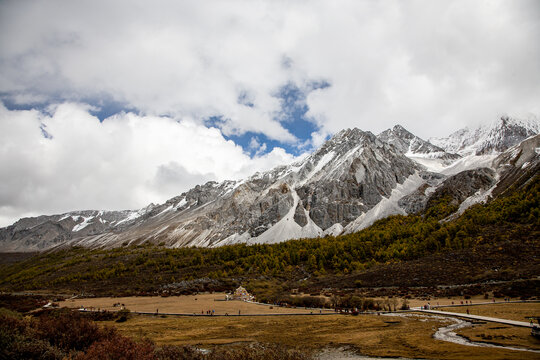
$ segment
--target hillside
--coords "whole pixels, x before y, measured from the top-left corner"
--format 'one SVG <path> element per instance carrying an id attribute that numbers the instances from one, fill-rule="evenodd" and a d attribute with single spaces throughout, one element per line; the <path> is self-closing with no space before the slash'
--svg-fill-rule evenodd
<path id="1" fill-rule="evenodd" d="M 269 296 L 280 291 L 300 288 L 307 292 L 324 290 L 337 291 L 354 288 L 376 293 L 376 287 L 397 287 L 386 292 L 394 293 L 402 288 L 423 287 L 421 292 L 444 292 L 438 285 L 454 285 L 477 284 L 465 288 L 480 293 L 489 289 L 499 291 L 516 291 L 521 285 L 524 289 L 521 295 L 538 293 L 538 280 L 524 281 L 519 279 L 536 279 L 540 271 L 540 243 L 540 176 L 535 173 L 528 180 L 517 182 L 497 198 L 485 204 L 475 204 L 458 217 L 446 218 L 458 207 L 449 194 L 443 196 L 421 213 L 407 216 L 397 215 L 378 221 L 364 230 L 346 235 L 288 241 L 276 244 L 245 245 L 240 244 L 211 248 L 184 248 L 172 249 L 150 244 L 122 247 L 109 250 L 99 249 L 75 248 L 45 253 L 20 262 L 1 265 L 0 288 L 5 291 L 35 290 L 44 289 L 58 292 L 104 294 L 185 293 L 230 289 L 240 283 L 247 284 L 260 296 Z M 492 281 L 509 281 L 510 288 L 507 283 L 497 284 Z"/>

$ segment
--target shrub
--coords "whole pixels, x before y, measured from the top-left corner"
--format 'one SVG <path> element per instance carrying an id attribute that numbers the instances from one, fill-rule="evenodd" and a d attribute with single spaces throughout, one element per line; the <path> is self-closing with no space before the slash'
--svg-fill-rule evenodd
<path id="1" fill-rule="evenodd" d="M 409 303 L 407 299 L 403 299 L 402 305 L 401 306 L 401 310 L 406 310 L 410 309 L 410 307 Z"/>
<path id="2" fill-rule="evenodd" d="M 37 320 L 31 323 L 36 332 L 38 338 L 48 341 L 51 345 L 66 351 L 72 350 L 81 351 L 86 349 L 95 342 L 111 337 L 115 335 L 115 330 L 108 328 L 102 329 L 97 325 L 89 320 L 82 317 L 78 312 L 70 311 L 61 311 L 57 312 L 50 312 L 42 315 Z"/>
<path id="3" fill-rule="evenodd" d="M 40 307 L 47 303 L 47 299 L 41 296 L 19 295 L 4 294 L 0 294 L 0 307 L 19 312 L 23 313 Z"/>
<path id="4" fill-rule="evenodd" d="M 75 360 L 151 360 L 155 359 L 154 354 L 154 344 L 148 340 L 138 343 L 128 338 L 118 335 L 96 342 L 90 346 L 86 353 L 79 355 Z"/>
<path id="5" fill-rule="evenodd" d="M 124 322 L 128 320 L 128 319 L 131 315 L 131 313 L 129 309 L 121 309 L 123 310 L 119 310 L 116 314 L 116 322 Z"/>
<path id="6" fill-rule="evenodd" d="M 48 342 L 37 337 L 34 329 L 29 327 L 30 321 L 18 318 L 17 316 L 3 315 L 0 318 L 0 359 L 32 359 L 36 358 L 48 360 L 49 359 L 61 359 L 66 356 L 61 350 L 51 346 Z"/>

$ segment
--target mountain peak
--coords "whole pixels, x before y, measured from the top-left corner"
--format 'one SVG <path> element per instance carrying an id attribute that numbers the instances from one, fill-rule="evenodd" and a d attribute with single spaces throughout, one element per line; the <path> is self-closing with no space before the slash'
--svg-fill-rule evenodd
<path id="1" fill-rule="evenodd" d="M 358 128 L 343 129 L 337 133 L 323 144 L 319 149 L 315 151 L 314 156 L 326 154 L 331 151 L 338 153 L 344 153 L 349 151 L 353 148 L 360 146 L 373 146 L 377 139 L 375 135 L 368 131 L 364 131 Z"/>
<path id="2" fill-rule="evenodd" d="M 424 191 L 428 187 L 435 188 L 449 174 L 424 172 L 426 163 L 453 163 L 457 155 L 446 152 L 441 148 L 412 134 L 400 124 L 377 135 L 357 128 L 341 130 L 313 153 L 292 164 L 279 166 L 238 181 L 209 182 L 199 185 L 159 205 L 151 204 L 143 209 L 111 212 L 103 211 L 86 211 L 24 219 L 9 227 L 0 230 L 0 249 L 15 251 L 39 250 L 60 246 L 114 247 L 122 244 L 163 243 L 168 246 L 217 246 L 236 243 L 272 243 L 297 238 L 322 236 L 360 229 L 378 219 L 393 214 L 403 214 L 420 209 L 427 204 L 429 194 Z M 453 134 L 464 143 L 469 138 L 493 146 L 501 143 L 505 145 L 530 133 L 535 125 L 504 117 L 491 124 L 473 131 L 464 129 Z M 521 166 L 513 172 L 518 176 L 536 154 L 536 141 L 522 154 L 511 149 L 499 162 L 505 163 L 519 155 Z M 464 159 L 478 168 L 478 163 Z"/>
<path id="3" fill-rule="evenodd" d="M 488 124 L 481 125 L 474 129 L 464 128 L 459 130 L 444 138 L 430 138 L 431 142 L 449 152 L 454 152 L 463 155 L 471 155 L 469 154 L 481 155 L 498 154 L 519 143 L 525 139 L 540 132 L 540 121 L 535 117 L 530 117 L 526 119 L 513 118 L 505 115 Z"/>
<path id="4" fill-rule="evenodd" d="M 371 132 L 367 131 L 364 131 L 358 128 L 354 127 L 355 128 L 350 128 L 342 130 L 337 133 L 330 139 L 328 141 L 332 142 L 333 141 L 335 142 L 341 140 L 349 140 L 347 141 L 369 137 L 374 136 Z"/>
<path id="5" fill-rule="evenodd" d="M 453 154 L 446 153 L 443 149 L 430 143 L 430 142 L 424 140 L 413 134 L 399 124 L 390 129 L 388 129 L 380 133 L 377 137 L 382 141 L 393 145 L 400 153 L 409 155 L 410 156 L 418 156 L 445 159 L 455 159 L 458 157 Z"/>
<path id="6" fill-rule="evenodd" d="M 411 133 L 401 125 L 399 123 L 392 128 L 392 131 L 402 133 L 412 134 L 411 135 L 413 134 Z"/>

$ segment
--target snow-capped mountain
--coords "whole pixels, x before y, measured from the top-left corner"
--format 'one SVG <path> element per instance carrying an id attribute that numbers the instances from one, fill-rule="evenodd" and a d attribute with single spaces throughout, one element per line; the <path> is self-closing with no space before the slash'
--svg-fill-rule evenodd
<path id="1" fill-rule="evenodd" d="M 437 159 L 446 160 L 445 163 L 450 164 L 453 160 L 460 159 L 459 155 L 447 152 L 441 148 L 412 134 L 400 125 L 396 125 L 392 129 L 388 129 L 379 134 L 378 137 L 381 141 L 388 143 L 396 147 L 397 150 L 411 158 L 416 158 Z"/>
<path id="2" fill-rule="evenodd" d="M 254 175 L 241 181 L 210 182 L 196 187 L 159 205 L 151 204 L 143 209 L 130 211 L 80 211 L 57 215 L 22 219 L 12 225 L 0 230 L 0 251 L 32 251 L 64 246 L 111 247 L 148 242 L 174 247 L 189 246 L 218 246 L 236 243 L 273 243 L 292 239 L 332 235 L 357 231 L 390 214 L 405 214 L 423 211 L 440 192 L 451 193 L 461 205 L 460 211 L 476 202 L 485 200 L 495 188 L 501 188 L 498 179 L 513 166 L 512 179 L 525 171 L 510 164 L 517 155 L 507 153 L 519 151 L 512 148 L 492 161 L 498 155 L 482 156 L 473 155 L 455 160 L 457 156 L 415 136 L 399 125 L 377 136 L 357 129 L 349 129 L 339 132 L 316 151 L 299 162 Z M 538 165 L 540 135 L 528 140 L 526 160 L 520 165 L 528 169 Z M 513 133 L 504 132 L 500 138 L 503 145 L 513 141 Z"/>
<path id="3" fill-rule="evenodd" d="M 456 153 L 463 156 L 474 154 L 475 155 L 483 155 L 496 154 L 504 151 L 531 136 L 538 134 L 540 131 L 540 120 L 534 117 L 524 120 L 512 118 L 505 116 L 490 124 L 481 126 L 473 130 L 466 128 L 457 131 L 445 138 L 433 138 L 429 139 L 430 142 L 450 153 Z"/>

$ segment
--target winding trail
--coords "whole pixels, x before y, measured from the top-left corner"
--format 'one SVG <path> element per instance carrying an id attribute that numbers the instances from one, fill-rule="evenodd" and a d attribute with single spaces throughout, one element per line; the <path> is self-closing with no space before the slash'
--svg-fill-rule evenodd
<path id="1" fill-rule="evenodd" d="M 509 350 L 531 352 L 536 353 L 540 353 L 540 350 L 531 349 L 527 348 L 511 346 L 491 344 L 491 343 L 478 342 L 472 341 L 462 336 L 458 335 L 455 331 L 466 327 L 472 326 L 473 325 L 469 322 L 458 319 L 452 318 L 447 318 L 454 320 L 454 324 L 439 328 L 433 336 L 435 339 L 454 343 L 462 345 L 481 347 L 497 348 Z"/>

